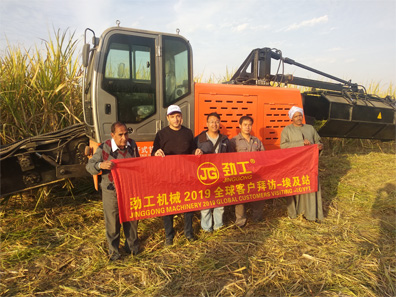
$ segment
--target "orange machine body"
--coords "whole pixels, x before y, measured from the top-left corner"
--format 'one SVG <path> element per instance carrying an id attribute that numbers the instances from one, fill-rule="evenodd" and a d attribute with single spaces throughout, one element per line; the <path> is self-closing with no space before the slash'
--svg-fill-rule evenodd
<path id="1" fill-rule="evenodd" d="M 269 150 L 280 148 L 280 137 L 282 129 L 291 123 L 288 114 L 289 109 L 294 105 L 302 108 L 302 98 L 299 90 L 290 88 L 279 88 L 263 86 L 256 86 L 196 83 L 195 86 L 195 112 L 194 119 L 195 128 L 194 135 L 198 134 L 207 128 L 206 122 L 206 118 L 209 113 L 216 112 L 221 116 L 221 125 L 220 132 L 231 138 L 240 133 L 239 124 L 239 120 L 241 116 L 248 115 L 252 117 L 254 121 L 252 131 L 252 135 L 256 136 L 263 142 L 265 149 Z"/>

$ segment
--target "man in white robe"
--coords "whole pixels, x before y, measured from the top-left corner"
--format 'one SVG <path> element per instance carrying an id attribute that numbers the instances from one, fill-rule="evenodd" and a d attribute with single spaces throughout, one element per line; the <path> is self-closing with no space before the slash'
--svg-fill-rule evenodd
<path id="1" fill-rule="evenodd" d="M 323 145 L 320 141 L 320 137 L 312 125 L 303 124 L 303 109 L 294 105 L 289 111 L 289 117 L 293 123 L 284 128 L 281 134 L 281 141 L 280 148 L 289 148 L 315 144 L 319 144 L 319 150 L 323 150 Z M 295 218 L 301 214 L 308 220 L 313 221 L 319 221 L 323 219 L 323 210 L 320 183 L 318 181 L 318 190 L 317 192 L 298 195 L 286 197 L 288 214 L 290 218 Z"/>

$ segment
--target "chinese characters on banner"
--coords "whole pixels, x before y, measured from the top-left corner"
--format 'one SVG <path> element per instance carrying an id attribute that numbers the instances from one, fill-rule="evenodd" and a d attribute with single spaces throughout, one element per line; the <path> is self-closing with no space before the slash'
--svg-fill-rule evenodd
<path id="1" fill-rule="evenodd" d="M 116 160 L 112 160 L 116 165 L 112 171 L 118 198 L 120 217 L 121 222 L 193 211 L 209 208 L 244 203 L 259 200 L 276 198 L 318 191 L 318 166 L 319 152 L 317 144 L 303 147 L 258 152 L 209 154 L 199 156 L 191 155 L 183 155 L 160 157 L 146 157 Z"/>

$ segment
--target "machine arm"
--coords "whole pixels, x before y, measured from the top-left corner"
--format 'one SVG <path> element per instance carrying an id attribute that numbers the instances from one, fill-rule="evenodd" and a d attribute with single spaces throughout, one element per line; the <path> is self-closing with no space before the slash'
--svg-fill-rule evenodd
<path id="1" fill-rule="evenodd" d="M 249 84 L 268 85 L 272 82 L 290 84 L 323 89 L 336 91 L 349 90 L 354 92 L 358 92 L 358 85 L 349 81 L 346 81 L 331 75 L 302 64 L 297 62 L 292 59 L 282 56 L 281 52 L 273 50 L 270 48 L 262 48 L 260 49 L 254 49 L 236 72 L 228 83 L 235 84 Z M 271 72 L 271 61 L 272 59 L 281 61 L 279 62 L 296 66 L 309 71 L 331 79 L 339 82 L 340 84 L 307 79 L 293 76 L 293 75 L 278 74 L 272 75 Z"/>

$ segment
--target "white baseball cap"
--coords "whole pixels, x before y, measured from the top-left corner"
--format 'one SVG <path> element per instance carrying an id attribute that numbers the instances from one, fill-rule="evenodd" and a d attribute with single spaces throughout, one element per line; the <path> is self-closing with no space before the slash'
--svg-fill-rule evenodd
<path id="1" fill-rule="evenodd" d="M 170 105 L 167 110 L 167 115 L 169 115 L 173 113 L 181 113 L 181 110 L 179 106 L 175 105 Z"/>

